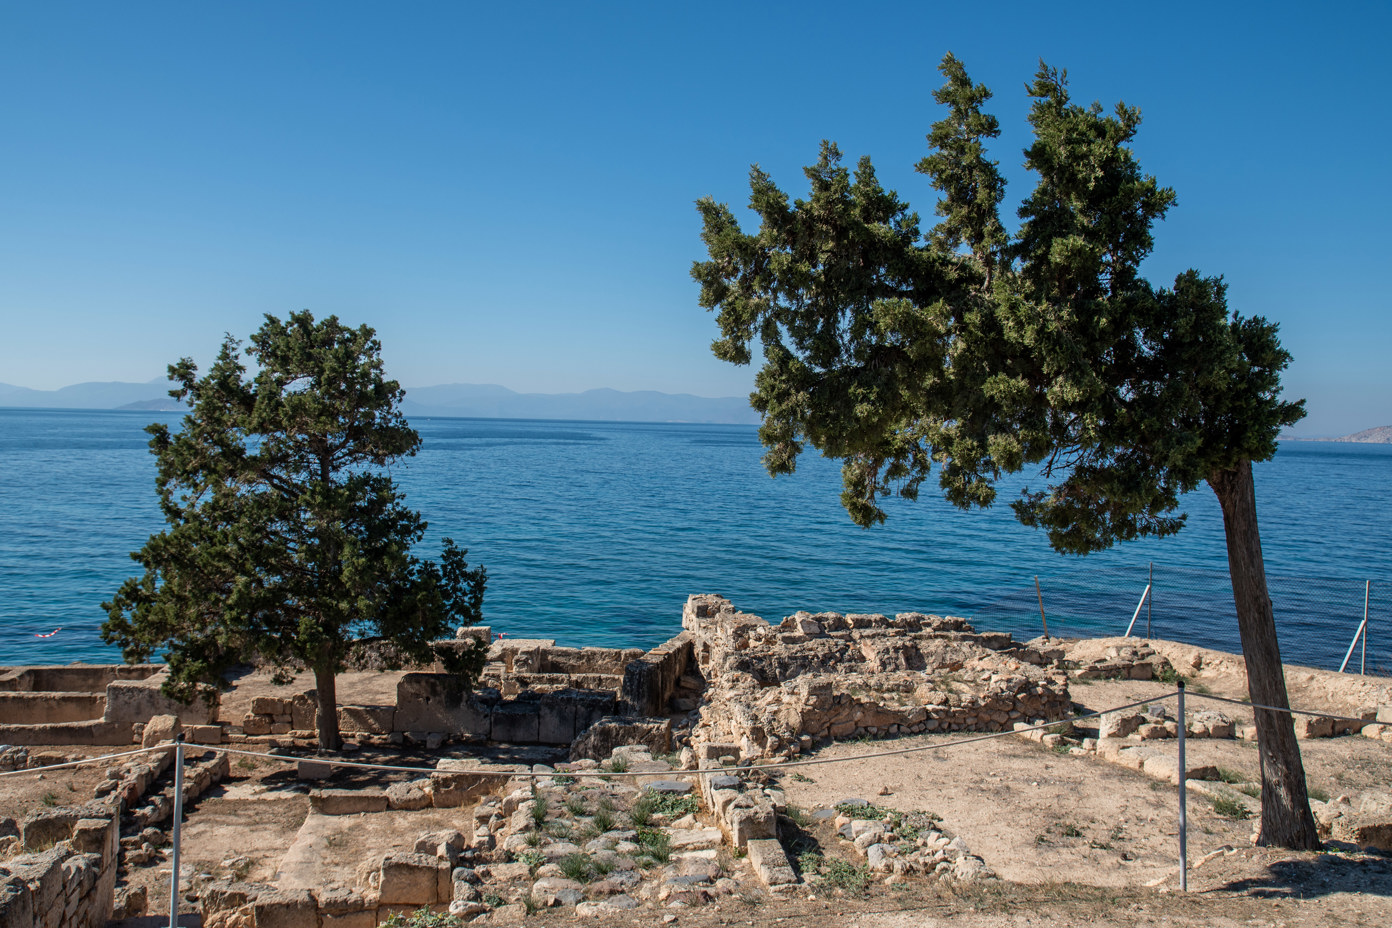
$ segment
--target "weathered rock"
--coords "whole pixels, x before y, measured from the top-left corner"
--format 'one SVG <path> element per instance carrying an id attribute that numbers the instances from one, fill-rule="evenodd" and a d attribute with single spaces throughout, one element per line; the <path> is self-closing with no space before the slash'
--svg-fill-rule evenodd
<path id="1" fill-rule="evenodd" d="M 172 742 L 182 732 L 182 725 L 178 717 L 174 715 L 157 715 L 150 719 L 145 725 L 141 741 L 142 747 L 152 747 L 167 742 Z"/>
<path id="2" fill-rule="evenodd" d="M 385 792 L 374 790 L 316 789 L 310 792 L 311 809 L 324 815 L 346 815 L 367 812 L 385 812 L 388 807 L 388 799 Z"/>
<path id="3" fill-rule="evenodd" d="M 426 906 L 436 904 L 439 900 L 440 867 L 436 857 L 415 853 L 397 853 L 384 856 L 381 863 L 378 889 L 382 905 L 394 905 Z"/>
<path id="4" fill-rule="evenodd" d="M 422 779 L 403 783 L 392 784 L 385 790 L 388 808 L 395 810 L 403 810 L 410 811 L 423 809 L 432 806 L 432 797 L 429 791 L 430 780 Z"/>

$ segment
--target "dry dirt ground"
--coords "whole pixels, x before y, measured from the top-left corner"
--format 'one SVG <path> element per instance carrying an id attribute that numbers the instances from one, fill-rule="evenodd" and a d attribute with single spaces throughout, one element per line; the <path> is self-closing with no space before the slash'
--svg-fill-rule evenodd
<path id="1" fill-rule="evenodd" d="M 892 886 L 873 880 L 862 891 L 810 886 L 782 900 L 751 891 L 706 907 L 673 911 L 678 926 L 806 925 L 821 928 L 1088 926 L 1301 926 L 1392 924 L 1392 857 L 1333 844 L 1320 854 L 1251 847 L 1251 823 L 1220 817 L 1203 797 L 1189 796 L 1189 892 L 1178 892 L 1177 788 L 1097 758 L 1060 753 L 1014 736 L 959 745 L 971 735 L 926 736 L 823 746 L 809 759 L 829 762 L 779 771 L 774 778 L 791 806 L 783 833 L 791 855 L 811 848 L 859 861 L 812 813 L 853 797 L 905 811 L 932 812 L 1001 878 L 967 886 L 916 878 Z M 312 885 L 317 873 L 337 872 L 340 880 L 368 855 L 407 847 L 423 830 L 464 826 L 469 813 L 434 810 L 328 821 L 309 814 L 308 788 L 283 761 L 233 757 L 230 777 L 188 809 L 182 849 L 184 872 Z M 1312 795 L 1326 798 L 1371 789 L 1392 790 L 1392 745 L 1355 736 L 1300 742 Z M 86 799 L 102 770 L 82 769 L 0 779 L 0 813 L 19 817 L 32 808 Z M 1080 711 L 1100 710 L 1139 700 L 1159 701 L 1174 691 L 1166 684 L 1128 681 L 1073 682 L 1072 696 Z M 1190 759 L 1217 765 L 1235 778 L 1258 779 L 1256 748 L 1248 742 L 1189 740 Z M 1190 708 L 1218 708 L 1242 722 L 1250 710 L 1203 701 L 1199 690 L 1240 698 L 1244 684 L 1234 665 L 1215 661 L 1192 675 Z M 365 674 L 341 681 L 341 700 L 389 703 L 396 681 L 385 674 Z M 129 879 L 150 888 L 149 912 L 165 911 L 170 863 L 165 859 L 131 871 Z M 524 915 L 511 905 L 488 917 L 488 924 L 574 925 L 574 909 Z M 1292 704 L 1344 710 L 1317 681 L 1292 672 Z M 438 754 L 365 749 L 353 759 L 432 767 Z M 225 704 L 226 717 L 258 693 L 282 693 L 256 674 L 243 680 Z M 335 788 L 412 776 L 416 774 L 336 773 Z M 596 922 L 605 925 L 650 925 L 660 919 L 649 909 Z M 522 749 L 489 759 L 534 763 L 556 758 L 554 753 Z M 919 746 L 928 749 L 889 757 L 863 756 Z M 1151 744 L 1174 750 L 1174 741 Z"/>

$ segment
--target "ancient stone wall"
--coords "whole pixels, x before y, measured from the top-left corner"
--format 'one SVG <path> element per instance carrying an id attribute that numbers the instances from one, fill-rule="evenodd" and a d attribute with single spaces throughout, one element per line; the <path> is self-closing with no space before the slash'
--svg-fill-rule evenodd
<path id="1" fill-rule="evenodd" d="M 811 747 L 817 739 L 956 731 L 1007 731 L 1018 721 L 1060 719 L 1070 712 L 1066 675 L 1036 666 L 1038 654 L 1016 645 L 1008 634 L 977 633 L 964 619 L 907 613 L 896 616 L 795 613 L 774 627 L 760 617 L 741 613 L 722 597 L 701 594 L 688 599 L 682 625 L 690 637 L 695 660 L 708 685 L 690 741 L 737 744 L 746 756 L 790 756 Z"/>

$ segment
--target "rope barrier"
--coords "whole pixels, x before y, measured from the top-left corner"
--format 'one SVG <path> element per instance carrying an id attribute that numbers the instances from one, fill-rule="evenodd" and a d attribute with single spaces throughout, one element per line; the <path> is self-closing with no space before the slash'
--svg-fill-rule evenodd
<path id="1" fill-rule="evenodd" d="M 80 766 L 113 759 L 170 750 L 173 744 L 167 742 L 162 745 L 125 752 L 89 758 L 57 764 L 0 772 L 0 778 Z"/>
<path id="2" fill-rule="evenodd" d="M 1189 698 L 1197 698 L 1226 703 L 1255 709 L 1259 709 L 1296 715 L 1301 715 L 1354 723 L 1361 726 L 1372 724 L 1371 720 L 1337 715 L 1331 713 L 1290 708 L 1275 707 L 1262 704 L 1251 703 L 1241 700 L 1209 694 L 1202 694 L 1189 690 L 1187 694 Z"/>
<path id="3" fill-rule="evenodd" d="M 1110 708 L 1084 713 L 1019 729 L 1004 730 L 946 742 L 854 755 L 847 757 L 798 760 L 744 766 L 671 771 L 673 775 L 701 775 L 715 770 L 730 773 L 776 770 L 877 759 L 938 750 L 1051 728 L 1064 722 L 1073 722 L 1099 717 L 1104 714 L 1142 706 L 1178 696 L 1178 690 Z M 204 745 L 202 749 L 293 764 L 304 761 L 335 767 L 433 774 L 438 773 L 468 776 L 497 776 L 505 774 L 511 777 L 538 778 L 557 776 L 633 777 L 654 775 L 652 771 L 618 771 L 592 770 L 539 772 L 490 769 L 442 770 L 432 767 L 379 764 L 326 759 L 315 755 L 301 756 L 248 751 L 216 745 Z M 1370 724 L 1369 720 L 1311 710 L 1276 707 L 1187 690 L 1186 697 L 1226 703 L 1241 707 L 1323 718 L 1363 725 Z M 114 759 L 171 750 L 172 741 L 157 746 L 39 767 L 0 772 L 0 778 L 87 765 Z"/>

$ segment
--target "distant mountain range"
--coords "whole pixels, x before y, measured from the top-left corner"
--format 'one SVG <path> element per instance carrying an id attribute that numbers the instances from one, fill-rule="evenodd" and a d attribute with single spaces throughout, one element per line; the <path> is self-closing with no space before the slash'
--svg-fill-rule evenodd
<path id="1" fill-rule="evenodd" d="M 1363 430 L 1340 438 L 1330 439 L 1332 441 L 1362 443 L 1385 443 L 1392 444 L 1392 425 Z"/>
<path id="2" fill-rule="evenodd" d="M 760 418 L 743 397 L 712 398 L 647 391 L 625 392 L 605 388 L 566 394 L 519 393 L 498 385 L 474 384 L 451 384 L 408 388 L 401 408 L 409 416 L 424 416 L 755 424 Z M 80 383 L 48 392 L 0 383 L 0 406 L 32 408 L 178 410 L 184 407 L 168 397 L 169 383 L 159 378 L 145 383 L 105 382 Z"/>

